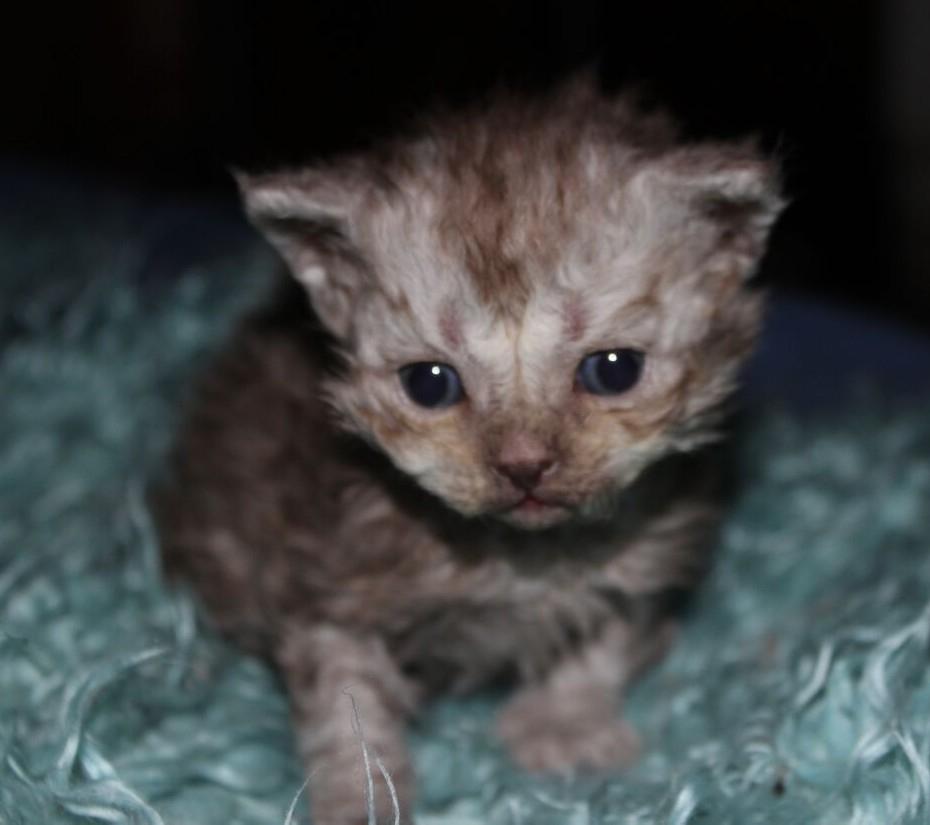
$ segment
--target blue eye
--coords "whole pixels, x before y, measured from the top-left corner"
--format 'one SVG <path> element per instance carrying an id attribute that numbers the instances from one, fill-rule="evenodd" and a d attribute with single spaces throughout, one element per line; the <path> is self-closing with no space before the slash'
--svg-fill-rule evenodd
<path id="1" fill-rule="evenodd" d="M 637 384 L 641 375 L 644 358 L 644 353 L 631 349 L 617 349 L 613 350 L 596 352 L 585 357 L 578 366 L 577 380 L 586 391 L 598 395 L 617 395 L 627 391 Z"/>
<path id="2" fill-rule="evenodd" d="M 419 362 L 402 367 L 399 373 L 401 382 L 409 398 L 420 406 L 428 408 L 441 408 L 450 406 L 460 401 L 464 394 L 460 378 L 454 368 L 443 363 Z"/>

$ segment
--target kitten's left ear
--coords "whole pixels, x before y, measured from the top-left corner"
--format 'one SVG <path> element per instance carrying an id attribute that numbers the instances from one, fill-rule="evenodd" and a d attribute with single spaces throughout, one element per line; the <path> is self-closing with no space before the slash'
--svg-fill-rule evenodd
<path id="1" fill-rule="evenodd" d="M 682 232 L 690 236 L 701 235 L 709 246 L 708 253 L 719 261 L 725 261 L 749 275 L 762 254 L 769 232 L 786 203 L 780 193 L 780 185 L 776 163 L 765 159 L 748 144 L 721 145 L 709 144 L 677 149 L 663 156 L 641 173 L 638 183 L 642 191 L 653 228 L 661 233 Z"/>
<path id="2" fill-rule="evenodd" d="M 351 220 L 353 193 L 332 174 L 311 169 L 254 175 L 234 172 L 249 218 L 279 252 L 296 278 L 306 289 L 321 320 L 339 338 L 349 334 L 356 297 L 368 277 L 368 265 L 354 238 L 354 231 Z"/>

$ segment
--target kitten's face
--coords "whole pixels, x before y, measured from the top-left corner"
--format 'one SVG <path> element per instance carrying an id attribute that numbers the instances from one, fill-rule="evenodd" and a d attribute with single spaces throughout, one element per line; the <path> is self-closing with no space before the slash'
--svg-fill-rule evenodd
<path id="1" fill-rule="evenodd" d="M 670 451 L 690 448 L 712 436 L 713 418 L 754 338 L 759 300 L 742 283 L 762 249 L 762 238 L 778 207 L 768 170 L 743 149 L 665 150 L 651 155 L 592 135 L 562 138 L 557 113 L 522 125 L 528 130 L 508 141 L 487 124 L 458 121 L 454 130 L 405 146 L 391 172 L 358 164 L 340 178 L 308 172 L 246 182 L 251 213 L 268 230 L 308 288 L 323 320 L 342 341 L 348 372 L 326 388 L 345 425 L 372 441 L 421 485 L 464 514 L 492 516 L 524 528 L 542 528 L 570 519 L 608 515 L 614 499 L 646 466 Z M 302 223 L 310 201 L 317 217 Z"/>

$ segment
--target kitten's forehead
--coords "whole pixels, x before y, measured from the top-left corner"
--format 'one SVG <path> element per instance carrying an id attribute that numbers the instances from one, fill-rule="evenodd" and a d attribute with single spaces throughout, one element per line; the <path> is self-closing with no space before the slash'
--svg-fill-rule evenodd
<path id="1" fill-rule="evenodd" d="M 479 200 L 473 209 L 462 209 L 455 199 L 461 192 L 421 192 L 410 193 L 403 207 L 388 209 L 372 224 L 373 233 L 377 238 L 375 268 L 379 287 L 397 303 L 408 303 L 418 314 L 437 318 L 445 338 L 452 342 L 470 307 L 484 318 L 515 321 L 523 317 L 533 296 L 558 289 L 560 278 L 568 266 L 574 237 L 563 216 L 553 209 L 551 214 L 541 215 L 539 209 L 524 209 L 521 202 L 496 204 L 492 209 Z"/>
<path id="2" fill-rule="evenodd" d="M 570 232 L 563 209 L 564 199 L 555 193 L 562 187 L 562 182 L 540 180 L 542 176 L 519 182 L 520 191 L 511 191 L 518 186 L 501 175 L 498 186 L 493 186 L 478 176 L 448 190 L 436 223 L 436 238 L 441 247 L 462 262 L 467 271 L 474 294 L 486 309 L 501 317 L 518 317 L 522 315 L 533 291 L 551 281 L 557 262 L 559 248 L 567 242 Z M 555 192 L 544 191 L 548 182 Z"/>
<path id="3" fill-rule="evenodd" d="M 622 210 L 622 191 L 630 172 L 630 153 L 621 147 L 572 142 L 570 134 L 550 133 L 539 123 L 528 132 L 496 134 L 489 138 L 486 127 L 458 142 L 447 135 L 425 143 L 414 161 L 396 171 L 390 191 L 369 215 L 370 247 L 378 251 L 387 281 L 411 293 L 427 285 L 435 298 L 443 291 L 445 301 L 478 301 L 485 311 L 503 319 L 521 317 L 535 292 L 557 286 L 567 274 L 569 283 L 587 261 L 574 259 L 607 255 L 604 233 Z"/>
<path id="4" fill-rule="evenodd" d="M 383 206 L 381 215 L 371 222 L 379 286 L 388 300 L 380 320 L 393 334 L 453 356 L 469 356 L 479 362 L 497 365 L 508 351 L 516 359 L 532 362 L 557 344 L 575 344 L 612 323 L 626 304 L 635 305 L 652 287 L 652 269 L 644 267 L 640 251 L 603 219 L 606 212 L 617 207 L 590 190 L 585 203 L 577 191 L 567 195 L 565 175 L 544 175 L 537 172 L 507 184 L 507 197 L 499 203 L 491 186 L 482 180 L 458 180 L 407 189 L 402 201 Z M 397 325 L 387 316 L 400 312 L 405 322 Z"/>
<path id="5" fill-rule="evenodd" d="M 462 263 L 468 274 L 470 287 L 485 309 L 502 318 L 521 318 L 538 293 L 558 289 L 567 272 L 577 267 L 579 254 L 587 241 L 592 251 L 605 249 L 585 237 L 586 226 L 597 224 L 602 230 L 615 206 L 611 193 L 616 191 L 617 181 L 606 187 L 599 179 L 599 167 L 604 165 L 604 159 L 592 155 L 586 164 L 580 153 L 562 152 L 556 157 L 539 157 L 534 163 L 518 162 L 512 157 L 492 155 L 456 174 L 445 177 L 437 191 L 434 228 L 438 245 Z"/>
<path id="6" fill-rule="evenodd" d="M 364 361 L 395 366 L 404 361 L 441 359 L 467 371 L 473 383 L 472 392 L 490 401 L 495 397 L 522 398 L 540 405 L 554 386 L 571 385 L 571 361 L 596 345 L 637 345 L 636 328 L 641 314 L 634 311 L 649 283 L 641 267 L 629 263 L 624 248 L 606 242 L 602 224 L 599 239 L 586 245 L 579 229 L 565 230 L 567 219 L 550 232 L 544 219 L 532 227 L 519 227 L 519 215 L 501 214 L 492 234 L 488 222 L 472 234 L 453 236 L 447 225 L 445 236 L 432 225 L 409 219 L 407 209 L 384 221 L 382 235 L 396 240 L 379 246 L 378 274 L 386 300 L 374 302 L 368 330 L 377 330 L 377 335 L 361 335 L 357 341 Z M 457 254 L 453 241 L 474 248 L 473 255 Z M 630 277 L 614 277 L 629 265 Z M 475 376 L 480 376 L 481 388 L 474 386 Z"/>

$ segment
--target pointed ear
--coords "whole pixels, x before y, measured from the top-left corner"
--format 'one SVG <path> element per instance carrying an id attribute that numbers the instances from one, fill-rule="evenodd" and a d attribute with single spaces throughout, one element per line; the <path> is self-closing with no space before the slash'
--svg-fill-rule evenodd
<path id="1" fill-rule="evenodd" d="M 737 268 L 743 276 L 751 275 L 764 250 L 770 230 L 786 203 L 781 196 L 776 164 L 764 159 L 749 144 L 719 145 L 710 144 L 675 150 L 660 158 L 641 173 L 639 185 L 647 203 L 647 210 L 655 229 L 664 233 L 675 232 L 703 238 L 710 263 L 727 265 L 727 269 Z"/>
<path id="2" fill-rule="evenodd" d="M 293 275 L 305 287 L 320 318 L 334 335 L 343 338 L 349 334 L 355 297 L 366 279 L 368 266 L 354 240 L 349 211 L 351 204 L 349 194 L 330 176 L 310 170 L 254 175 L 234 172 L 248 217 L 283 257 Z"/>

